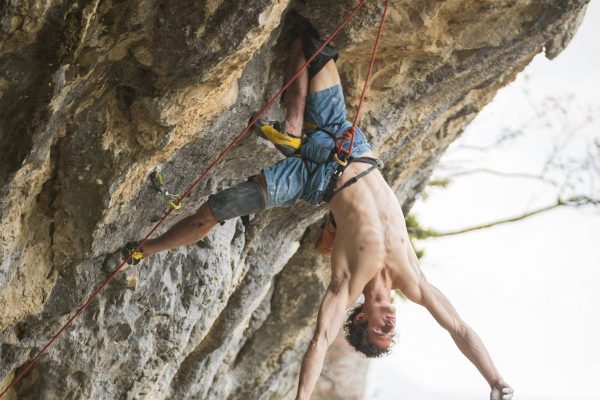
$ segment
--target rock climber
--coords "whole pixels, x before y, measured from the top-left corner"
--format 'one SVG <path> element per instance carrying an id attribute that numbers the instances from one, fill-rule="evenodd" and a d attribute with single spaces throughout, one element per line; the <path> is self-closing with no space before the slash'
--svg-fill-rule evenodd
<path id="1" fill-rule="evenodd" d="M 402 210 L 397 198 L 379 171 L 382 165 L 374 156 L 363 132 L 356 127 L 352 146 L 347 140 L 336 146 L 336 140 L 345 135 L 352 125 L 347 119 L 344 98 L 336 63 L 338 52 L 328 44 L 283 95 L 287 115 L 283 124 L 260 120 L 252 126 L 256 133 L 272 142 L 287 157 L 244 182 L 210 196 L 195 214 L 181 220 L 159 237 L 147 240 L 141 249 L 135 241 L 125 246 L 123 255 L 135 263 L 158 252 L 194 243 L 204 238 L 215 225 L 231 218 L 249 215 L 268 208 L 291 205 L 301 200 L 314 205 L 328 201 L 333 219 L 324 229 L 318 248 L 330 254 L 332 277 L 318 311 L 316 328 L 302 362 L 296 399 L 309 399 L 320 374 L 327 350 L 343 326 L 348 343 L 367 357 L 378 357 L 388 353 L 395 339 L 395 310 L 391 301 L 392 291 L 398 289 L 410 300 L 425 307 L 442 327 L 447 330 L 460 350 L 476 367 L 491 387 L 490 400 L 512 400 L 513 390 L 502 378 L 479 336 L 464 322 L 445 296 L 425 278 L 409 238 Z M 286 75 L 288 79 L 323 43 L 314 28 L 305 26 L 292 43 Z M 347 311 L 362 295 L 365 299 L 346 316 Z"/>

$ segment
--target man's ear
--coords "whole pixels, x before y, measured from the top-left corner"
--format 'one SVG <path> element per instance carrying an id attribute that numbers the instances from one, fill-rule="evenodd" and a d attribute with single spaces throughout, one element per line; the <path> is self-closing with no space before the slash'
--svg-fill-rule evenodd
<path id="1" fill-rule="evenodd" d="M 361 312 L 357 314 L 354 320 L 354 322 L 358 322 L 366 320 L 366 314 L 363 312 Z"/>

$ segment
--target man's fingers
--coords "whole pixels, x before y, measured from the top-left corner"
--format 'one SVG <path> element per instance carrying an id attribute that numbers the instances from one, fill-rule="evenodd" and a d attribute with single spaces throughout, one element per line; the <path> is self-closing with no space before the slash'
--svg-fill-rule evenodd
<path id="1" fill-rule="evenodd" d="M 512 394 L 506 394 L 508 395 L 503 395 L 502 398 L 502 400 L 512 400 L 513 396 Z"/>

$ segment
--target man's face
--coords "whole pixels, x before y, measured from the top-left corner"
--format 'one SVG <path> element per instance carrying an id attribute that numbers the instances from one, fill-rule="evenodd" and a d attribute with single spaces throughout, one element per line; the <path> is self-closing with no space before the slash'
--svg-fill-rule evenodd
<path id="1" fill-rule="evenodd" d="M 393 342 L 395 335 L 395 326 L 396 322 L 395 315 L 395 307 L 390 303 L 382 303 L 369 307 L 363 307 L 363 311 L 356 316 L 356 321 L 367 320 L 367 337 L 369 342 L 380 348 L 389 348 Z"/>

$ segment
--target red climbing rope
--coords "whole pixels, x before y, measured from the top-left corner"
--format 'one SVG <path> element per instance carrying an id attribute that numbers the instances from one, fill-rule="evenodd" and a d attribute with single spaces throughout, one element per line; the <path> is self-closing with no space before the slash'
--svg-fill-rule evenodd
<path id="1" fill-rule="evenodd" d="M 346 160 L 352 153 L 355 134 L 355 130 L 362 108 L 365 95 L 371 76 L 374 63 L 378 49 L 381 36 L 383 31 L 385 18 L 386 16 L 390 0 L 386 0 L 380 23 L 378 32 L 371 57 L 367 74 L 360 98 L 358 107 L 352 125 L 343 135 L 336 139 L 336 148 L 339 160 L 342 155 L 343 160 Z M 350 144 L 348 149 L 344 149 L 344 145 L 347 140 Z"/>
<path id="2" fill-rule="evenodd" d="M 354 16 L 359 10 L 365 4 L 367 0 L 361 0 L 357 6 L 349 13 L 331 35 L 326 38 L 323 43 L 309 59 L 300 67 L 289 81 L 278 91 L 243 129 L 236 135 L 232 141 L 192 184 L 188 188 L 179 199 L 180 204 L 208 174 L 245 135 L 249 130 L 275 101 L 298 77 L 302 72 L 317 56 L 325 47 Z M 36 362 L 72 323 L 91 303 L 98 295 L 114 278 L 122 269 L 130 259 L 132 255 L 124 259 L 115 270 L 88 298 L 76 311 L 61 328 L 50 340 L 19 372 L 5 389 L 0 394 L 0 398 L 4 396 L 16 383 L 20 381 Z M 383 21 L 387 12 L 389 0 L 386 0 L 383 14 L 368 73 L 352 128 L 352 133 L 350 145 L 350 155 L 354 138 L 354 131 L 362 106 L 364 96 L 370 76 L 383 27 Z M 147 234 L 138 245 L 136 249 L 143 248 L 143 245 L 171 214 L 175 208 L 169 208 L 162 217 Z"/>

